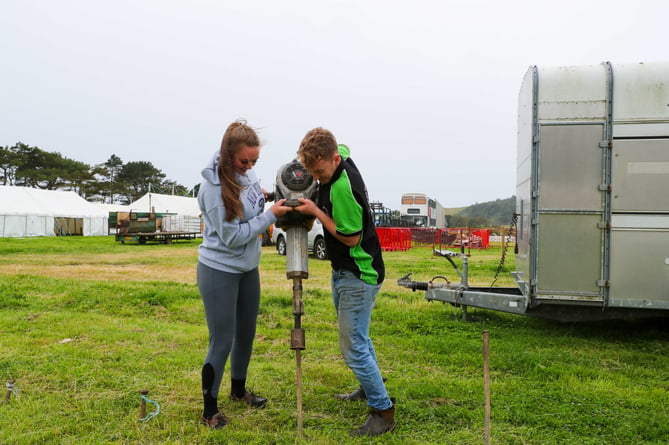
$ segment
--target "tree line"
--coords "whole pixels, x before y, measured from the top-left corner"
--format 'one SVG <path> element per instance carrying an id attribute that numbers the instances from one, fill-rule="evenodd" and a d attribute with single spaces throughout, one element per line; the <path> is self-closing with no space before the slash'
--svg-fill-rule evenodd
<path id="1" fill-rule="evenodd" d="M 50 190 L 74 191 L 85 199 L 92 202 L 129 204 L 150 191 L 168 191 L 172 194 L 185 196 L 193 192 L 175 181 L 167 179 L 165 174 L 148 161 L 137 161 L 125 162 L 113 153 L 103 164 L 91 165 L 62 156 L 59 152 L 50 152 L 19 142 L 12 146 L 0 147 L 0 184 L 7 186 L 22 186 Z"/>
<path id="2" fill-rule="evenodd" d="M 506 226 L 511 224 L 516 205 L 516 196 L 505 199 L 500 199 L 483 203 L 477 203 L 461 210 L 453 215 L 447 216 L 447 222 L 449 227 L 483 227 Z"/>
<path id="3" fill-rule="evenodd" d="M 123 162 L 121 158 L 113 153 L 103 164 L 91 165 L 62 156 L 59 152 L 50 152 L 18 142 L 13 146 L 0 147 L 0 185 L 21 186 L 52 190 L 74 191 L 88 201 L 105 203 L 130 204 L 150 191 L 185 196 L 192 196 L 198 192 L 166 178 L 165 174 L 148 161 Z M 447 217 L 447 226 L 452 227 L 485 227 L 510 224 L 515 208 L 515 195 L 510 198 L 475 204 Z M 391 218 L 397 226 L 402 216 L 395 209 Z"/>
<path id="4" fill-rule="evenodd" d="M 516 199 L 515 195 L 509 198 L 496 200 L 482 203 L 478 203 L 461 209 L 450 215 L 446 215 L 446 227 L 462 227 L 479 228 L 507 226 L 512 224 L 513 216 L 515 211 Z M 375 217 L 375 222 L 377 226 L 388 227 L 415 227 L 415 223 L 411 215 L 402 215 L 399 210 L 393 210 L 383 207 L 381 203 L 377 202 L 371 202 Z"/>

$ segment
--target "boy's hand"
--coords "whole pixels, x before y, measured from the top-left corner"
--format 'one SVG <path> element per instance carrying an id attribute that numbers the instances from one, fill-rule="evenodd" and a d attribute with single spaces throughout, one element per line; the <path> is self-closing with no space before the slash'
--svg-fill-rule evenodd
<path id="1" fill-rule="evenodd" d="M 298 198 L 300 205 L 294 208 L 298 212 L 308 215 L 316 216 L 318 209 L 316 205 L 312 200 L 305 198 Z"/>

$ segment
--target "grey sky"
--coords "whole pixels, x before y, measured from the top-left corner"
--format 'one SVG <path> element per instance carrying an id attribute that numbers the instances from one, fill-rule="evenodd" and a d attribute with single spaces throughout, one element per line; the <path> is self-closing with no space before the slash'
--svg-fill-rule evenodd
<path id="1" fill-rule="evenodd" d="M 124 161 L 150 161 L 172 179 L 190 188 L 199 181 L 199 170 L 219 146 L 224 129 L 233 119 L 244 118 L 258 130 L 264 145 L 256 170 L 268 190 L 272 187 L 278 168 L 292 159 L 305 132 L 318 125 L 330 129 L 341 143 L 347 144 L 367 183 L 371 199 L 397 210 L 402 192 L 424 192 L 449 208 L 508 197 L 515 193 L 516 127 L 517 97 L 522 77 L 530 65 L 544 66 L 642 62 L 669 59 L 666 48 L 669 5 L 666 1 L 591 0 L 533 1 L 462 0 L 224 1 L 190 1 L 0 0 L 0 146 L 12 146 L 18 141 L 91 164 L 103 163 L 114 153 Z"/>

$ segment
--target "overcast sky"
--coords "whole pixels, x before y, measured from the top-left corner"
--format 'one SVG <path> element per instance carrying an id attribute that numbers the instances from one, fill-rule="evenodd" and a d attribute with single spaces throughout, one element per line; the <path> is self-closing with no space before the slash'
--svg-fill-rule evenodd
<path id="1" fill-rule="evenodd" d="M 266 189 L 272 189 L 278 168 L 293 159 L 303 135 L 317 125 L 332 130 L 339 142 L 347 144 L 366 181 L 371 200 L 398 210 L 402 192 L 423 192 L 447 207 L 458 207 L 515 195 L 517 97 L 522 77 L 530 66 L 592 65 L 611 60 L 613 64 L 668 60 L 669 1 L 663 0 L 507 0 L 358 0 L 328 1 L 122 0 L 104 2 L 93 0 L 0 0 L 0 146 L 12 146 L 18 141 L 92 165 L 103 163 L 114 153 L 124 161 L 149 161 L 173 180 L 190 188 L 200 181 L 200 169 L 220 146 L 223 130 L 235 119 L 244 118 L 257 129 L 264 144 L 256 171 Z"/>

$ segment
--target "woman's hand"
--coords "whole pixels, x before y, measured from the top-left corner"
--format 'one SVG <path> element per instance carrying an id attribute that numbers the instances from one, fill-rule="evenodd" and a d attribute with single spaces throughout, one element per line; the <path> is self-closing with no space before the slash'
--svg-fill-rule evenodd
<path id="1" fill-rule="evenodd" d="M 276 217 L 280 217 L 293 210 L 293 207 L 287 206 L 284 205 L 286 201 L 286 199 L 284 198 L 280 200 L 275 202 L 270 208 L 270 209 L 274 214 Z"/>

